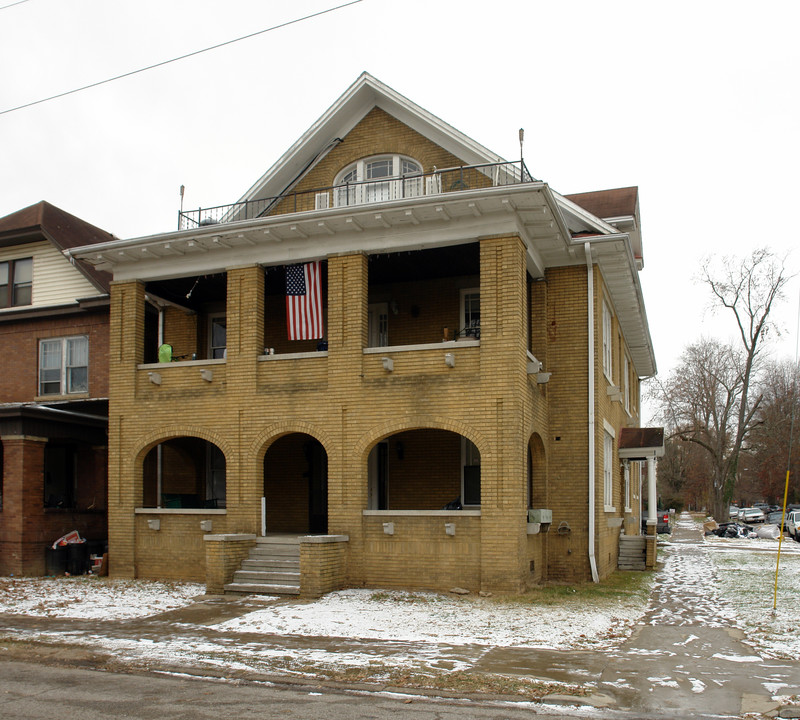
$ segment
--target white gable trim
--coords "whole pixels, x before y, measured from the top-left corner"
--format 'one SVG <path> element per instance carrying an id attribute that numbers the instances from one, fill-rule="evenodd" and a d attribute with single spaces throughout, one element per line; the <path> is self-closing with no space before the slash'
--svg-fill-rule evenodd
<path id="1" fill-rule="evenodd" d="M 503 158 L 481 145 L 431 113 L 401 95 L 365 71 L 345 92 L 277 161 L 242 197 L 240 201 L 277 196 L 292 187 L 336 145 L 336 140 L 347 135 L 374 107 L 378 107 L 469 164 L 505 162 Z"/>

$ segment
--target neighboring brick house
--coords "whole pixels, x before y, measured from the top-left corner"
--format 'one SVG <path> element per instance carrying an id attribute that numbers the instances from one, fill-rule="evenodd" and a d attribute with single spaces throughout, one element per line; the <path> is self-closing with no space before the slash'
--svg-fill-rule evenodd
<path id="1" fill-rule="evenodd" d="M 640 380 L 657 372 L 638 275 L 643 265 L 636 188 L 565 198 L 529 175 L 522 160 L 509 163 L 365 73 L 236 204 L 181 215 L 180 230 L 73 250 L 67 254 L 112 272 L 109 437 L 111 575 L 206 580 L 210 590 L 220 590 L 261 536 L 303 537 L 300 547 L 300 591 L 311 596 L 343 585 L 517 591 L 541 582 L 599 580 L 617 568 L 621 531 L 638 536 L 641 522 L 641 464 L 634 450 L 622 461 L 616 449 L 621 429 L 640 425 Z M 324 333 L 310 311 L 296 339 L 289 339 L 290 307 L 320 312 Z"/>
<path id="2" fill-rule="evenodd" d="M 106 543 L 108 368 L 108 274 L 79 261 L 71 263 L 62 252 L 75 246 L 113 240 L 113 236 L 43 201 L 0 219 L 0 345 L 3 355 L 0 377 L 0 574 L 41 575 L 46 571 L 45 549 L 61 536 L 75 529 L 88 540 Z"/>

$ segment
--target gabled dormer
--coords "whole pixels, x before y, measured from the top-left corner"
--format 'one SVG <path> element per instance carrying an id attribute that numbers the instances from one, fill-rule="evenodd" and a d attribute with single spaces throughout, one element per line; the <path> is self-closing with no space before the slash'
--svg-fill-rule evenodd
<path id="1" fill-rule="evenodd" d="M 112 235 L 46 202 L 42 201 L 0 219 L 0 314 L 13 314 L 30 310 L 75 305 L 82 301 L 107 295 L 110 275 L 81 261 L 70 262 L 63 254 L 64 249 L 113 240 Z"/>

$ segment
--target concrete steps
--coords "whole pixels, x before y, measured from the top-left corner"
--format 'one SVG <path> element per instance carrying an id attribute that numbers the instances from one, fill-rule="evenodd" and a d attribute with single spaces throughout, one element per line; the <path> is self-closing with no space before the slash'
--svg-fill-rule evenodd
<path id="1" fill-rule="evenodd" d="M 250 551 L 249 557 L 242 562 L 241 568 L 234 573 L 233 581 L 225 585 L 225 593 L 281 595 L 300 595 L 300 548 L 298 536 L 268 536 L 257 539 L 256 544 Z"/>
<path id="2" fill-rule="evenodd" d="M 646 538 L 643 536 L 621 536 L 620 539 L 618 563 L 618 569 L 623 570 L 646 570 Z"/>

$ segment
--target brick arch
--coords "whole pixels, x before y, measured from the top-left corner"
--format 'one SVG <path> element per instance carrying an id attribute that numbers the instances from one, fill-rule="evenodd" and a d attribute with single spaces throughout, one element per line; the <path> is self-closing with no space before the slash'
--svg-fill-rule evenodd
<path id="1" fill-rule="evenodd" d="M 289 434 L 300 433 L 308 435 L 319 441 L 329 458 L 333 444 L 332 440 L 328 434 L 316 426 L 304 421 L 286 420 L 266 426 L 251 443 L 248 449 L 248 455 L 251 461 L 262 462 L 267 451 L 274 442 L 281 437 Z"/>
<path id="2" fill-rule="evenodd" d="M 157 445 L 168 440 L 184 437 L 196 437 L 214 444 L 222 451 L 227 463 L 229 462 L 233 451 L 229 443 L 219 434 L 204 427 L 181 424 L 174 424 L 157 428 L 140 437 L 132 456 L 140 467 L 148 452 Z"/>
<path id="3" fill-rule="evenodd" d="M 527 476 L 528 492 L 530 507 L 537 507 L 548 502 L 547 492 L 548 488 L 548 458 L 547 451 L 542 435 L 534 430 L 529 437 L 527 445 Z"/>
<path id="4" fill-rule="evenodd" d="M 392 435 L 409 430 L 432 429 L 450 431 L 467 438 L 476 445 L 481 455 L 482 463 L 490 460 L 492 452 L 490 443 L 486 438 L 471 426 L 451 418 L 419 415 L 420 416 L 408 416 L 400 420 L 392 420 L 374 427 L 362 436 L 355 446 L 355 456 L 365 462 L 370 451 L 375 444 L 381 440 Z"/>

